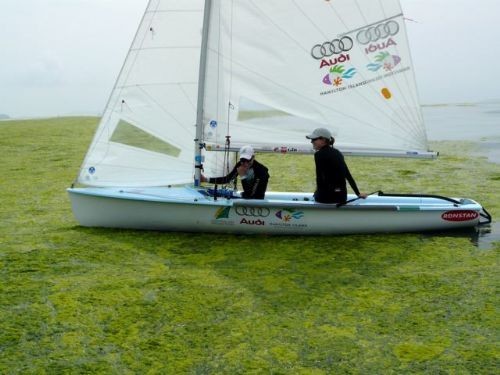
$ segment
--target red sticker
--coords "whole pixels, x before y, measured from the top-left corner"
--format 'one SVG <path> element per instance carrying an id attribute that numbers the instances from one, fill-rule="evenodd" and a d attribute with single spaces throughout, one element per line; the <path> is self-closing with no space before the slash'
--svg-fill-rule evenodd
<path id="1" fill-rule="evenodd" d="M 474 220 L 474 219 L 478 218 L 479 214 L 479 213 L 475 211 L 465 210 L 458 210 L 454 211 L 448 211 L 444 213 L 441 215 L 442 219 L 446 220 L 447 221 L 453 221 L 457 222 Z"/>

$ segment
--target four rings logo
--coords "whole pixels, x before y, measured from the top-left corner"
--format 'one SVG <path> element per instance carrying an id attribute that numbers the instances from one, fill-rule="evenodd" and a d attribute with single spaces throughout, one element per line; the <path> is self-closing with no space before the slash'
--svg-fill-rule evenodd
<path id="1" fill-rule="evenodd" d="M 268 208 L 264 207 L 244 207 L 237 206 L 235 209 L 236 214 L 240 216 L 262 217 L 267 217 L 270 215 L 270 211 Z"/>
<path id="2" fill-rule="evenodd" d="M 311 56 L 315 59 L 319 60 L 326 57 L 329 57 L 335 54 L 341 54 L 342 52 L 346 52 L 352 49 L 353 45 L 353 40 L 347 36 L 342 37 L 342 38 L 324 42 L 323 44 L 317 44 L 311 48 Z"/>
<path id="3" fill-rule="evenodd" d="M 362 44 L 365 45 L 371 42 L 375 42 L 381 39 L 396 35 L 399 31 L 399 25 L 396 21 L 392 20 L 385 23 L 382 23 L 378 25 L 364 29 L 358 32 L 356 36 L 357 41 Z"/>

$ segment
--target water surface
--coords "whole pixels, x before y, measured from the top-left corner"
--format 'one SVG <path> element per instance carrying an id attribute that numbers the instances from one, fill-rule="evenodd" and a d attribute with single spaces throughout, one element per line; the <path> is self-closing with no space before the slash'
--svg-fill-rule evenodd
<path id="1" fill-rule="evenodd" d="M 500 101 L 485 102 L 469 104 L 455 104 L 423 106 L 422 110 L 427 131 L 429 141 L 467 141 L 474 142 L 476 146 L 474 153 L 481 156 L 486 156 L 489 162 L 500 163 Z M 493 218 L 493 223 L 479 227 L 470 232 L 459 232 L 454 234 L 458 236 L 466 236 L 477 246 L 484 249 L 491 248 L 494 241 L 500 241 L 500 223 Z"/>
<path id="2" fill-rule="evenodd" d="M 456 104 L 427 106 L 423 106 L 423 115 L 427 130 L 428 139 L 431 141 L 459 141 L 459 140 L 476 142 L 477 148 L 477 154 L 487 157 L 490 162 L 500 163 L 500 101 L 492 101 L 472 104 Z"/>

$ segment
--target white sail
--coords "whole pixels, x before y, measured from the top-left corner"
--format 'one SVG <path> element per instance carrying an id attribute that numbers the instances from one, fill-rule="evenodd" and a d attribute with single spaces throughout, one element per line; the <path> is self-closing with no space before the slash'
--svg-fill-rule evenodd
<path id="1" fill-rule="evenodd" d="M 398 0 L 232 0 L 212 0 L 206 41 L 208 45 L 203 93 L 202 142 L 207 144 L 207 149 L 222 149 L 229 135 L 232 148 L 251 143 L 256 149 L 312 150 L 304 136 L 318 126 L 330 129 L 337 139 L 337 146 L 346 153 L 355 149 L 358 153 L 383 152 L 413 153 L 427 151 L 426 135 L 421 115 L 402 13 Z M 112 93 L 98 129 L 79 173 L 78 182 L 93 186 L 160 186 L 192 182 L 194 173 L 196 125 L 204 8 L 204 0 L 151 0 L 148 6 Z M 229 163 L 222 154 L 204 151 L 205 175 L 223 174 Z"/>
<path id="2" fill-rule="evenodd" d="M 193 140 L 195 136 L 196 110 L 203 10 L 203 0 L 151 0 L 148 5 L 141 23 L 112 93 L 98 129 L 82 166 L 78 181 L 87 185 L 98 186 L 155 186 L 191 182 L 193 177 Z"/>
<path id="3" fill-rule="evenodd" d="M 212 2 L 204 110 L 205 140 L 208 144 L 221 145 L 228 133 L 234 145 L 253 144 L 257 149 L 269 146 L 282 146 L 287 150 L 311 148 L 304 136 L 317 127 L 329 128 L 337 139 L 337 146 L 342 150 L 420 152 L 427 152 L 427 141 L 421 114 L 402 12 L 398 0 L 273 0 L 219 1 Z"/>

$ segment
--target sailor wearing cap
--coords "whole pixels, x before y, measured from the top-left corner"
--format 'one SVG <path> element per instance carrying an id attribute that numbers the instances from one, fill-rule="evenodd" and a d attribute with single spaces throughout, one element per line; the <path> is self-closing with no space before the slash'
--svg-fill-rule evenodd
<path id="1" fill-rule="evenodd" d="M 316 168 L 316 190 L 314 194 L 315 201 L 319 203 L 345 203 L 347 200 L 347 194 L 346 179 L 351 187 L 357 196 L 361 198 L 366 198 L 366 194 L 360 192 L 345 162 L 344 157 L 340 151 L 333 147 L 335 141 L 328 129 L 322 128 L 317 128 L 310 134 L 305 137 L 310 139 L 313 147 L 316 151 L 314 155 Z"/>
<path id="2" fill-rule="evenodd" d="M 241 196 L 246 199 L 264 199 L 269 177 L 268 169 L 262 164 L 255 160 L 255 155 L 254 150 L 250 145 L 242 146 L 239 152 L 240 160 L 229 174 L 223 177 L 217 177 L 207 178 L 202 175 L 200 181 L 215 184 L 226 184 L 240 176 L 240 178 L 243 189 Z"/>

